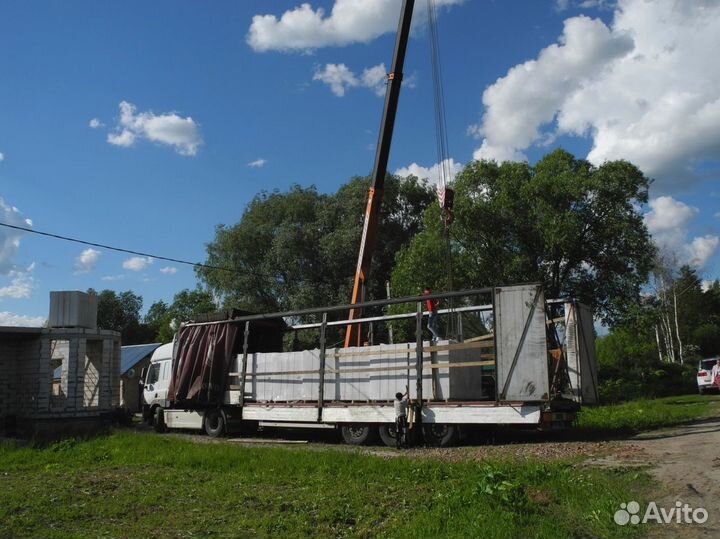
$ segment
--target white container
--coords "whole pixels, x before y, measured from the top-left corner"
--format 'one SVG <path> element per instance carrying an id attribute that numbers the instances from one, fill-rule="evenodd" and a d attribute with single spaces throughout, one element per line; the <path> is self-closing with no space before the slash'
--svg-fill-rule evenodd
<path id="1" fill-rule="evenodd" d="M 50 291 L 50 304 L 49 327 L 53 328 L 70 327 L 92 329 L 97 329 L 97 295 L 77 291 Z"/>

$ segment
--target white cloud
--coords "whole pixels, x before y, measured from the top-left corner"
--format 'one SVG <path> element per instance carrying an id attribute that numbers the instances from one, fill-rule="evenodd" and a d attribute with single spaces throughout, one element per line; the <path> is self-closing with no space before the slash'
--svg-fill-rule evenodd
<path id="1" fill-rule="evenodd" d="M 720 212 L 716 212 L 714 215 L 714 217 L 720 219 Z"/>
<path id="2" fill-rule="evenodd" d="M 34 286 L 34 279 L 31 275 L 35 267 L 34 263 L 24 269 L 16 269 L 12 270 L 7 274 L 11 279 L 9 286 L 0 287 L 0 298 L 27 299 L 31 297 Z"/>
<path id="3" fill-rule="evenodd" d="M 142 257 L 136 256 L 126 260 L 122 264 L 122 268 L 133 271 L 140 271 L 151 265 L 154 261 L 152 257 Z"/>
<path id="4" fill-rule="evenodd" d="M 318 69 L 313 76 L 313 80 L 322 82 L 330 86 L 331 91 L 338 97 L 344 97 L 347 88 L 359 86 L 359 81 L 353 72 L 344 64 L 326 64 L 322 70 Z"/>
<path id="5" fill-rule="evenodd" d="M 342 46 L 359 42 L 366 43 L 380 36 L 396 29 L 399 15 L 400 3 L 396 0 L 336 0 L 329 15 L 321 8 L 313 9 L 310 3 L 304 3 L 299 6 L 284 12 L 279 18 L 274 15 L 255 15 L 246 38 L 248 44 L 257 52 L 275 51 L 307 51 L 328 46 Z M 417 2 L 415 21 L 420 23 L 426 16 L 426 2 Z M 435 0 L 438 8 L 462 3 L 465 0 Z"/>
<path id="6" fill-rule="evenodd" d="M 516 160 L 524 157 L 521 152 L 543 137 L 539 127 L 552 121 L 569 96 L 583 89 L 587 81 L 600 75 L 612 61 L 627 54 L 632 46 L 632 40 L 626 35 L 615 36 L 601 21 L 582 16 L 566 20 L 560 42 L 543 49 L 536 60 L 531 60 L 512 68 L 507 75 L 485 90 L 482 100 L 486 108 L 481 125 L 473 128 L 476 135 L 484 137 L 481 147 L 473 154 L 476 159 Z"/>
<path id="7" fill-rule="evenodd" d="M 669 196 L 661 196 L 649 201 L 649 205 L 651 209 L 645 216 L 645 221 L 649 231 L 655 235 L 670 233 L 674 233 L 678 231 L 686 232 L 689 224 L 699 213 L 699 209 L 688 205 Z"/>
<path id="8" fill-rule="evenodd" d="M 164 267 L 159 270 L 161 274 L 169 275 L 173 275 L 177 273 L 177 268 L 173 267 Z"/>
<path id="9" fill-rule="evenodd" d="M 349 88 L 360 87 L 368 88 L 380 97 L 384 96 L 386 91 L 387 71 L 385 64 L 381 63 L 373 67 L 365 68 L 361 74 L 357 75 L 344 64 L 334 64 L 330 63 L 321 68 L 317 67 L 312 80 L 322 82 L 328 85 L 333 93 L 338 97 L 343 97 Z M 402 83 L 410 88 L 415 86 L 408 80 Z"/>
<path id="10" fill-rule="evenodd" d="M 485 139 L 475 153 L 476 158 L 520 158 L 528 147 L 542 143 L 546 137 L 566 134 L 592 137 L 593 145 L 587 158 L 596 164 L 615 159 L 626 159 L 637 165 L 648 175 L 657 179 L 656 187 L 667 191 L 677 182 L 694 179 L 698 164 L 720 161 L 720 101 L 720 63 L 709 60 L 708 51 L 720 49 L 720 1 L 680 2 L 676 0 L 618 0 L 611 26 L 582 16 L 567 19 L 559 43 L 541 50 L 537 58 L 516 66 L 485 91 L 483 98 L 486 110 L 481 123 L 474 131 Z"/>
<path id="11" fill-rule="evenodd" d="M 89 127 L 94 128 L 92 129 L 97 129 L 104 126 L 104 125 L 98 118 L 94 118 L 89 121 Z"/>
<path id="12" fill-rule="evenodd" d="M 136 106 L 123 100 L 120 104 L 120 120 L 113 133 L 108 134 L 107 141 L 111 144 L 124 147 L 132 146 L 138 138 L 171 146 L 181 155 L 192 156 L 196 155 L 199 147 L 203 143 L 198 126 L 191 117 L 184 118 L 173 112 L 157 115 L 152 112 L 136 113 Z"/>
<path id="13" fill-rule="evenodd" d="M 0 326 L 27 327 L 43 327 L 46 321 L 46 318 L 41 316 L 30 316 L 20 315 L 2 310 L 0 313 Z"/>
<path id="14" fill-rule="evenodd" d="M 120 275 L 110 275 L 101 277 L 101 281 L 112 282 L 124 280 L 126 276 L 122 274 L 118 274 Z"/>
<path id="15" fill-rule="evenodd" d="M 701 237 L 696 237 L 687 248 L 687 259 L 690 264 L 698 268 L 702 268 L 706 263 L 717 251 L 718 247 L 720 244 L 720 237 L 713 235 L 706 235 Z"/>
<path id="16" fill-rule="evenodd" d="M 691 223 L 700 213 L 699 209 L 688 205 L 669 196 L 662 196 L 649 201 L 650 211 L 644 215 L 645 223 L 661 253 L 669 255 L 680 263 L 686 263 L 699 268 L 703 267 L 707 262 L 717 251 L 720 240 L 719 236 L 709 235 L 696 237 L 689 241 L 689 228 Z"/>
<path id="17" fill-rule="evenodd" d="M 5 227 L 0 227 L 0 275 L 6 275 L 15 268 L 13 259 L 19 248 L 21 239 L 27 232 L 12 229 Z M 23 217 L 19 209 L 9 205 L 0 196 L 0 222 L 6 223 L 15 226 L 27 228 L 32 227 L 32 220 Z"/>
<path id="18" fill-rule="evenodd" d="M 437 163 L 429 167 L 424 167 L 413 162 L 411 165 L 397 169 L 394 174 L 398 176 L 405 177 L 412 175 L 422 179 L 426 179 L 432 184 L 437 184 L 440 177 L 440 167 Z M 448 182 L 452 181 L 455 177 L 462 169 L 464 166 L 451 158 L 444 161 L 444 166 Z"/>
<path id="19" fill-rule="evenodd" d="M 701 288 L 703 292 L 707 292 L 714 283 L 716 281 L 710 280 L 702 280 L 701 283 Z"/>
<path id="20" fill-rule="evenodd" d="M 265 165 L 267 164 L 267 160 L 263 158 L 259 158 L 259 159 L 253 161 L 249 163 L 248 164 L 249 167 L 254 168 L 261 168 Z"/>
<path id="21" fill-rule="evenodd" d="M 381 97 L 385 95 L 386 91 L 387 75 L 387 70 L 385 64 L 382 63 L 372 67 L 364 69 L 361 79 L 362 85 L 374 91 L 376 95 Z"/>
<path id="22" fill-rule="evenodd" d="M 88 273 L 94 269 L 102 253 L 100 251 L 90 248 L 88 248 L 81 253 L 76 259 L 74 265 L 74 272 L 77 274 Z"/>
<path id="23" fill-rule="evenodd" d="M 1 151 L 0 153 L 0 162 L 4 161 L 5 157 L 3 153 Z"/>

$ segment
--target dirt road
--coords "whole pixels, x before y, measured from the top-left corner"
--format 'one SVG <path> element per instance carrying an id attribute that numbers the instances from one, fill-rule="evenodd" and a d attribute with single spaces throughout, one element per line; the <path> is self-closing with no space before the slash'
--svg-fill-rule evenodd
<path id="1" fill-rule="evenodd" d="M 657 506 L 669 509 L 673 508 L 677 502 L 687 503 L 694 508 L 705 508 L 710 516 L 705 524 L 647 524 L 649 537 L 658 539 L 671 538 L 720 538 L 720 418 L 715 417 L 694 422 L 690 424 L 661 431 L 641 434 L 626 442 L 640 448 L 647 457 L 645 463 L 650 464 L 650 472 L 662 485 L 661 497 L 656 500 Z M 639 452 L 636 462 L 643 457 Z"/>

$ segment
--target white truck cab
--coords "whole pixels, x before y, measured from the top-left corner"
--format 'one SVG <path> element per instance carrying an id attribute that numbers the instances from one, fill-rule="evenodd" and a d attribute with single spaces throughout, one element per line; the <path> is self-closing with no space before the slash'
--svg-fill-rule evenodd
<path id="1" fill-rule="evenodd" d="M 149 367 L 147 370 L 143 385 L 143 414 L 144 418 L 152 423 L 156 430 L 163 431 L 164 427 L 163 411 L 168 405 L 167 397 L 171 375 L 171 370 L 173 347 L 174 343 L 169 343 L 161 346 L 156 349 L 151 358 Z"/>

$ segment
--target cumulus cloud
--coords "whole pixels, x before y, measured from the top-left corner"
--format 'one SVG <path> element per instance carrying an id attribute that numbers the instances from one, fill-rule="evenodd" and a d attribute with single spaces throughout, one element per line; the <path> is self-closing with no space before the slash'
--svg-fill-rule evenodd
<path id="1" fill-rule="evenodd" d="M 559 42 L 541 50 L 537 58 L 514 67 L 483 92 L 485 111 L 481 123 L 471 130 L 483 140 L 474 154 L 476 158 L 514 159 L 523 158 L 525 149 L 559 135 L 589 136 L 593 143 L 588 159 L 596 164 L 615 159 L 626 159 L 636 164 L 648 175 L 657 179 L 656 187 L 666 191 L 678 182 L 694 179 L 697 165 L 720 162 L 720 95 L 720 63 L 709 61 L 708 52 L 720 48 L 720 2 L 681 2 L 674 0 L 618 0 L 610 27 L 597 19 L 580 16 L 567 19 Z"/>
<path id="2" fill-rule="evenodd" d="M 119 104 L 120 112 L 119 122 L 114 131 L 107 136 L 108 143 L 123 147 L 130 147 L 139 139 L 144 139 L 173 147 L 180 155 L 191 156 L 196 156 L 199 146 L 203 143 L 198 126 L 191 117 L 184 118 L 173 112 L 157 115 L 150 111 L 138 113 L 135 105 L 125 101 Z"/>
<path id="3" fill-rule="evenodd" d="M 715 253 L 720 245 L 720 237 L 713 235 L 698 236 L 689 241 L 689 228 L 691 223 L 700 213 L 699 209 L 688 205 L 669 196 L 662 196 L 649 201 L 650 211 L 645 214 L 644 219 L 646 225 L 661 253 L 669 255 L 673 258 L 677 258 L 680 263 L 686 263 L 697 268 L 702 268 Z"/>
<path id="4" fill-rule="evenodd" d="M 249 163 L 248 164 L 249 167 L 254 168 L 261 168 L 267 164 L 267 160 L 263 158 L 259 158 L 259 159 L 253 161 Z"/>
<path id="5" fill-rule="evenodd" d="M 97 129 L 104 126 L 104 125 L 98 118 L 94 118 L 89 121 L 89 127 L 94 128 L 92 129 Z"/>
<path id="6" fill-rule="evenodd" d="M 35 267 L 34 263 L 24 269 L 17 269 L 11 270 L 8 274 L 11 280 L 10 284 L 0 288 L 0 298 L 26 299 L 31 297 L 34 286 L 34 279 L 32 273 Z"/>
<path id="7" fill-rule="evenodd" d="M 720 237 L 713 235 L 706 235 L 704 236 L 694 238 L 687 249 L 687 257 L 690 265 L 700 268 L 704 266 L 709 259 L 717 252 L 718 247 L 720 244 Z"/>
<path id="8" fill-rule="evenodd" d="M 133 271 L 140 271 L 151 265 L 154 261 L 152 257 L 142 257 L 136 256 L 126 260 L 122 264 L 122 268 Z"/>
<path id="9" fill-rule="evenodd" d="M 6 311 L 2 311 L 0 314 L 0 326 L 27 327 L 40 327 L 45 326 L 46 318 L 41 316 L 32 316 L 20 315 Z"/>
<path id="10" fill-rule="evenodd" d="M 386 91 L 387 72 L 385 64 L 381 63 L 375 66 L 369 68 L 365 68 L 361 74 L 357 75 L 344 64 L 334 64 L 330 63 L 322 67 L 317 67 L 312 80 L 322 82 L 328 85 L 333 93 L 338 97 L 343 97 L 349 88 L 360 87 L 368 88 L 380 97 L 384 96 Z M 407 80 L 403 83 L 410 87 L 414 87 L 411 81 Z"/>
<path id="11" fill-rule="evenodd" d="M 164 267 L 159 270 L 162 274 L 168 275 L 172 275 L 176 274 L 178 270 L 177 269 L 176 267 L 171 267 L 167 266 L 169 267 Z"/>
<path id="12" fill-rule="evenodd" d="M 88 248 L 81 253 L 75 260 L 74 267 L 74 272 L 77 274 L 87 273 L 93 270 L 97 264 L 102 253 L 100 251 L 90 248 Z"/>
<path id="13" fill-rule="evenodd" d="M 19 230 L 15 230 L 5 227 L 0 227 L 0 275 L 6 275 L 15 268 L 13 260 L 20 246 L 21 238 L 27 233 Z M 12 225 L 27 228 L 32 227 L 32 221 L 24 217 L 18 208 L 8 205 L 1 196 L 0 199 L 0 221 Z"/>
<path id="14" fill-rule="evenodd" d="M 126 276 L 122 274 L 118 274 L 120 275 L 109 275 L 101 277 L 101 281 L 112 282 L 124 280 Z"/>
<path id="15" fill-rule="evenodd" d="M 426 179 L 432 184 L 437 184 L 440 178 L 441 170 L 440 164 L 437 163 L 429 167 L 422 166 L 416 163 L 413 163 L 405 167 L 400 168 L 395 171 L 395 175 L 403 177 L 411 176 L 415 176 L 420 179 Z M 443 163 L 447 182 L 451 182 L 462 169 L 463 165 L 454 161 L 455 160 L 451 158 L 445 160 Z"/>
<path id="16" fill-rule="evenodd" d="M 254 16 L 246 39 L 248 44 L 257 52 L 276 51 L 307 51 L 328 46 L 343 46 L 354 43 L 367 43 L 384 34 L 395 31 L 401 3 L 396 0 L 336 0 L 328 16 L 323 8 L 313 9 L 310 3 L 303 3 L 299 6 L 286 11 L 279 17 L 271 14 Z M 426 16 L 426 6 L 424 2 L 417 2 L 415 21 L 422 21 Z M 465 0 L 436 0 L 437 7 L 444 7 L 462 3 Z"/>

